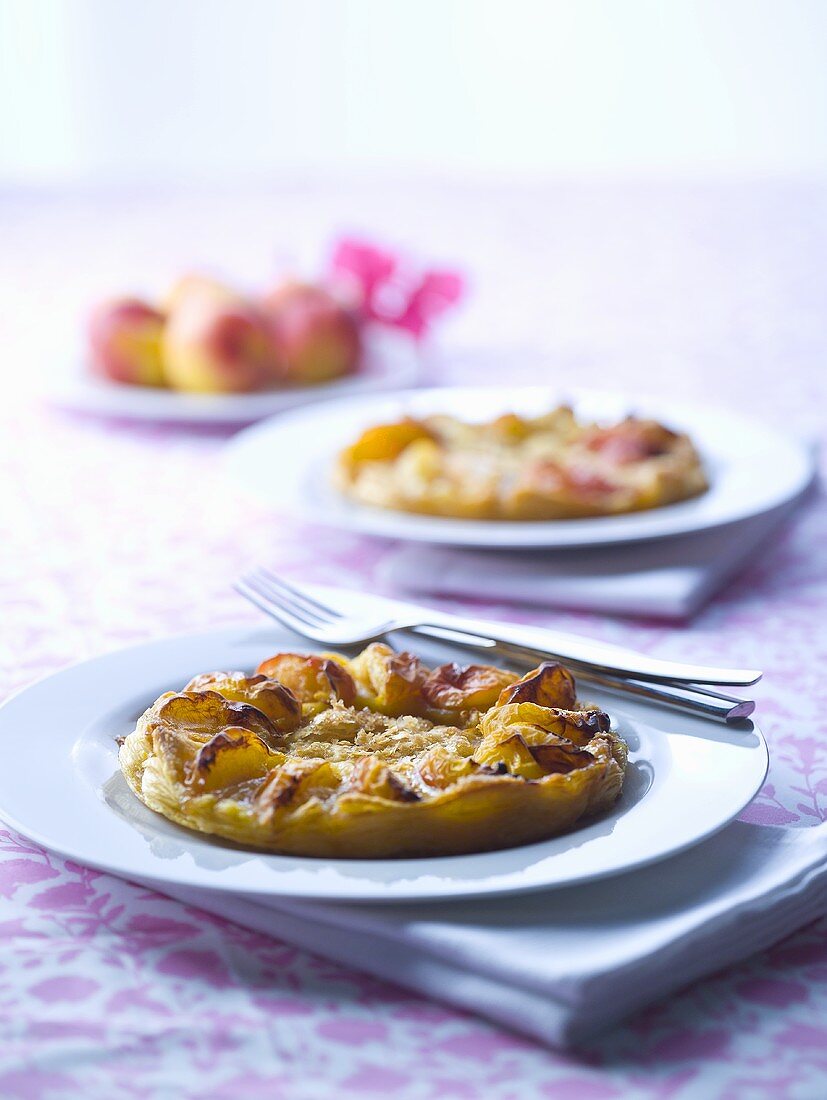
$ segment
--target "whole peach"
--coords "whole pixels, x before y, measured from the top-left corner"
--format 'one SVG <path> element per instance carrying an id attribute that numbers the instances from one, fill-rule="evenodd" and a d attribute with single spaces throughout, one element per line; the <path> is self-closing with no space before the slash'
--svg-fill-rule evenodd
<path id="1" fill-rule="evenodd" d="M 163 306 L 168 313 L 172 313 L 178 309 L 186 302 L 196 299 L 203 299 L 207 298 L 214 301 L 236 301 L 240 297 L 239 293 L 211 276 L 196 272 L 189 272 L 178 278 L 169 290 L 163 301 Z"/>
<path id="2" fill-rule="evenodd" d="M 137 298 L 121 298 L 102 303 L 93 311 L 89 321 L 88 334 L 92 370 L 100 376 L 120 383 L 153 386 L 162 386 L 165 381 L 161 349 L 162 333 L 165 319 L 163 314 L 149 304 Z"/>
<path id="3" fill-rule="evenodd" d="M 283 379 L 282 362 L 267 318 L 261 310 L 242 299 L 194 295 L 185 298 L 171 314 L 165 327 L 162 347 L 167 378 L 171 386 L 183 391 L 207 393 L 251 392 L 263 389 Z"/>
<path id="4" fill-rule="evenodd" d="M 300 283 L 287 283 L 273 291 L 264 301 L 264 307 L 270 317 L 277 344 L 285 364 L 288 381 L 298 384 L 318 384 L 349 374 L 357 371 L 362 351 L 360 329 L 354 314 L 322 288 Z"/>

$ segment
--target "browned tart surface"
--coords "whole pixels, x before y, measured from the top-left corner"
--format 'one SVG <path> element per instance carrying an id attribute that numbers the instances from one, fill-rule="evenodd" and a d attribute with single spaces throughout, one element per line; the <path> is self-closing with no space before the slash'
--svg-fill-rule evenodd
<path id="1" fill-rule="evenodd" d="M 120 748 L 120 766 L 131 788 L 147 806 L 180 824 L 257 848 L 306 856 L 357 858 L 437 856 L 502 848 L 550 837 L 611 806 L 622 791 L 627 745 L 611 730 L 607 714 L 577 702 L 573 676 L 559 664 L 545 664 L 524 676 L 489 666 L 448 664 L 431 670 L 413 656 L 376 643 L 351 660 L 333 653 L 315 657 L 282 652 L 262 662 L 255 675 L 220 671 L 197 676 L 182 691 L 165 693 L 146 711 Z"/>

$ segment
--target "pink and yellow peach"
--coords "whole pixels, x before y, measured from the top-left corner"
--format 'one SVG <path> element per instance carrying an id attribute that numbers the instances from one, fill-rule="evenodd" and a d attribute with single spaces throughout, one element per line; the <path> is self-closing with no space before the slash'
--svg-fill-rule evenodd
<path id="1" fill-rule="evenodd" d="M 361 343 L 359 325 L 353 313 L 342 305 L 325 289 L 291 281 L 282 285 L 264 299 L 264 307 L 270 319 L 276 343 L 285 366 L 287 381 L 296 384 L 315 384 L 327 382 L 352 373 L 357 369 L 361 354 Z"/>
<path id="2" fill-rule="evenodd" d="M 162 350 L 169 385 L 182 391 L 206 393 L 252 392 L 274 385 L 285 377 L 282 362 L 266 314 L 242 298 L 217 294 L 196 292 L 183 296 L 170 315 L 164 333 Z"/>
<path id="3" fill-rule="evenodd" d="M 119 383 L 152 386 L 162 386 L 165 381 L 161 344 L 165 318 L 163 313 L 138 298 L 122 298 L 104 302 L 93 311 L 88 330 L 92 369 L 100 376 Z"/>

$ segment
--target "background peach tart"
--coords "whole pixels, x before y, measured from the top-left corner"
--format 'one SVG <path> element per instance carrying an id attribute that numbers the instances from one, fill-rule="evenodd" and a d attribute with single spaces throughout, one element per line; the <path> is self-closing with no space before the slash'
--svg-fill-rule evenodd
<path id="1" fill-rule="evenodd" d="M 626 747 L 601 709 L 577 702 L 573 676 L 559 664 L 547 663 L 523 676 L 491 666 L 449 664 L 430 670 L 415 656 L 376 643 L 351 660 L 334 653 L 314 657 L 282 652 L 262 662 L 254 676 L 239 672 L 213 672 L 197 676 L 180 692 L 166 692 L 142 715 L 135 730 L 121 743 L 119 761 L 130 787 L 147 806 L 179 824 L 260 849 L 305 856 L 380 858 L 448 855 L 507 847 L 551 837 L 610 807 L 620 795 L 626 763 Z"/>
<path id="2" fill-rule="evenodd" d="M 690 439 L 653 420 L 630 417 L 608 426 L 578 420 L 570 407 L 563 406 L 531 419 L 509 414 L 484 423 L 469 423 L 450 416 L 436 415 L 371 427 L 339 455 L 335 471 L 335 483 L 344 494 L 364 504 L 396 510 L 450 517 L 496 520 L 544 520 L 619 514 L 648 509 L 696 496 L 708 487 L 701 459 Z"/>

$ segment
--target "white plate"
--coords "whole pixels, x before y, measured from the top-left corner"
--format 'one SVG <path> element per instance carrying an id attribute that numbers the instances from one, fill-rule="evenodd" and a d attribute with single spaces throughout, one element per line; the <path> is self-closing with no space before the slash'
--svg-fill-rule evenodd
<path id="1" fill-rule="evenodd" d="M 390 902 L 496 895 L 565 886 L 626 871 L 682 851 L 726 825 L 758 792 L 767 771 L 767 749 L 759 730 L 749 722 L 736 730 L 638 705 L 601 700 L 599 691 L 588 693 L 608 709 L 630 747 L 630 763 L 623 796 L 611 813 L 561 838 L 503 851 L 458 857 L 405 860 L 333 861 L 275 856 L 248 851 L 180 827 L 147 809 L 130 791 L 118 769 L 116 737 L 129 733 L 141 711 L 166 689 L 181 686 L 195 673 L 216 668 L 251 668 L 274 650 L 307 647 L 279 628 L 243 626 L 206 634 L 168 639 L 120 651 L 68 668 L 24 690 L 0 709 L 0 742 L 6 766 L 0 770 L 0 815 L 14 828 L 42 845 L 81 863 L 139 881 L 219 890 L 263 897 L 291 897 L 344 902 Z M 445 647 L 416 646 L 425 658 L 446 659 Z"/>
<path id="2" fill-rule="evenodd" d="M 797 440 L 746 417 L 706 407 L 592 392 L 556 393 L 547 388 L 464 388 L 452 387 L 347 401 L 295 412 L 275 422 L 265 422 L 237 435 L 228 446 L 225 463 L 232 479 L 276 509 L 349 530 L 386 537 L 462 546 L 515 548 L 554 547 L 621 542 L 677 535 L 712 528 L 772 510 L 803 492 L 813 476 L 813 458 Z M 670 426 L 688 431 L 699 447 L 707 467 L 712 487 L 697 499 L 623 516 L 536 522 L 458 520 L 416 515 L 365 506 L 347 500 L 332 487 L 330 475 L 337 453 L 370 425 L 400 418 L 443 412 L 471 419 L 486 419 L 507 411 L 536 415 L 562 401 L 571 401 L 579 414 L 601 420 L 616 420 L 632 412 L 654 416 Z M 278 469 L 290 469 L 291 477 L 273 476 Z"/>
<path id="3" fill-rule="evenodd" d="M 296 408 L 335 398 L 368 395 L 415 385 L 421 378 L 421 360 L 415 344 L 409 337 L 393 331 L 373 328 L 366 334 L 364 362 L 360 374 L 323 385 L 246 394 L 190 394 L 148 387 L 121 385 L 97 378 L 80 366 L 64 377 L 53 379 L 45 395 L 50 403 L 70 411 L 137 421 L 157 421 L 198 424 L 247 424 Z"/>

